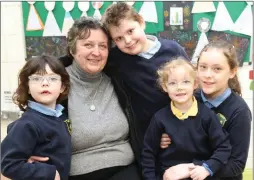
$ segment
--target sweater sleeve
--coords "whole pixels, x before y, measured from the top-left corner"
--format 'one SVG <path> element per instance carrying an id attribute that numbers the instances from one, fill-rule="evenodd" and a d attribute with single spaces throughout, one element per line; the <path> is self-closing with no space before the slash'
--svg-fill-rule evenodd
<path id="1" fill-rule="evenodd" d="M 229 134 L 232 148 L 231 156 L 230 157 L 227 164 L 222 168 L 220 170 L 216 175 L 216 177 L 224 178 L 225 177 L 232 177 L 241 175 L 243 173 L 246 163 L 248 155 L 250 141 L 251 125 L 251 121 L 252 117 L 249 108 L 243 107 L 245 108 L 240 109 L 234 114 L 228 127 L 227 130 Z"/>
<path id="2" fill-rule="evenodd" d="M 154 116 L 145 134 L 143 148 L 141 156 L 142 173 L 145 180 L 152 180 L 156 179 L 156 160 L 158 152 L 160 148 L 160 141 L 162 133 L 162 129 L 156 120 Z"/>
<path id="3" fill-rule="evenodd" d="M 39 134 L 37 128 L 30 122 L 23 120 L 19 120 L 8 126 L 8 134 L 2 142 L 1 147 L 1 170 L 3 175 L 9 178 L 14 179 L 18 179 L 31 180 L 29 179 L 38 180 L 43 180 L 54 179 L 56 170 L 55 166 L 44 163 L 37 162 L 33 163 L 28 163 L 27 161 L 32 154 L 33 150 L 36 145 L 37 141 L 39 138 Z"/>
<path id="4" fill-rule="evenodd" d="M 215 173 L 226 164 L 230 155 L 231 151 L 231 147 L 228 134 L 222 127 L 216 114 L 210 110 L 210 113 L 205 116 L 209 115 L 209 121 L 204 123 L 208 123 L 205 127 L 207 133 L 208 133 L 210 145 L 213 151 L 213 155 L 207 160 L 204 161 L 197 165 L 201 165 L 204 163 L 207 165 L 212 172 L 211 176 Z"/>

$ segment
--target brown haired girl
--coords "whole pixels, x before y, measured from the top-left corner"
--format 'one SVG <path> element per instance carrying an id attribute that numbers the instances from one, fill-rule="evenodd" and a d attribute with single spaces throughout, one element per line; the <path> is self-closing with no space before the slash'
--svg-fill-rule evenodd
<path id="1" fill-rule="evenodd" d="M 3 175 L 11 179 L 44 179 L 67 180 L 69 175 L 71 156 L 71 129 L 69 120 L 65 113 L 63 113 L 63 106 L 58 103 L 65 98 L 69 90 L 69 77 L 67 72 L 62 64 L 57 58 L 44 55 L 32 58 L 26 62 L 19 75 L 19 84 L 13 98 L 15 103 L 17 104 L 24 113 L 19 119 L 8 125 L 7 130 L 7 135 L 1 145 L 1 170 Z M 29 163 L 26 160 L 32 155 L 44 156 L 49 157 L 49 161 L 46 163 L 41 162 Z"/>

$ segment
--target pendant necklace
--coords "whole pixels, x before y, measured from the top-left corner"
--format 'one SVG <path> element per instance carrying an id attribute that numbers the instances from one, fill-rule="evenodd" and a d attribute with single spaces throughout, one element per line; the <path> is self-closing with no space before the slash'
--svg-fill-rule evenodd
<path id="1" fill-rule="evenodd" d="M 99 83 L 97 88 L 96 89 L 95 93 L 92 99 L 89 95 L 88 97 L 89 97 L 91 101 L 91 105 L 90 103 L 89 108 L 91 111 L 95 111 L 96 109 L 96 105 L 95 107 L 94 101 L 96 97 L 98 90 L 102 80 L 102 74 L 101 74 Z"/>

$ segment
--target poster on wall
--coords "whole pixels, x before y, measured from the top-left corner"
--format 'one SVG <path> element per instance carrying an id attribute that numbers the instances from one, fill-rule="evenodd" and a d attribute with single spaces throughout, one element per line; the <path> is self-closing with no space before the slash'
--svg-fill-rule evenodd
<path id="1" fill-rule="evenodd" d="M 196 46 L 198 42 L 198 34 L 197 32 L 189 31 L 175 31 L 171 32 L 167 31 L 165 31 L 158 34 L 158 36 L 162 38 L 173 40 L 177 42 L 184 48 L 186 52 L 189 57 L 193 57 L 192 56 L 195 50 Z"/>
<path id="2" fill-rule="evenodd" d="M 167 31 L 187 30 L 193 30 L 193 21 L 191 12 L 193 4 L 193 2 L 183 1 L 177 1 L 179 2 L 171 1 L 164 1 L 163 3 L 164 11 L 164 30 Z M 177 19 L 178 20 L 177 22 L 179 23 L 176 24 L 171 21 L 173 18 L 173 20 Z M 179 19 L 182 18 L 182 23 L 179 22 Z M 178 14 L 177 16 L 175 15 Z"/>
<path id="3" fill-rule="evenodd" d="M 49 37 L 25 37 L 26 47 L 27 59 L 28 59 L 33 56 L 41 55 L 46 53 L 46 54 L 58 57 L 62 56 L 66 54 L 66 49 L 67 45 L 66 38 L 65 36 L 53 36 Z"/>
<path id="4" fill-rule="evenodd" d="M 239 66 L 241 67 L 243 66 L 244 58 L 248 48 L 249 43 L 249 39 L 238 36 L 231 34 L 223 32 L 215 31 L 209 31 L 208 34 L 208 38 L 209 42 L 211 41 L 222 40 L 230 42 L 234 47 L 236 49 L 237 57 L 237 58 L 239 62 Z"/>

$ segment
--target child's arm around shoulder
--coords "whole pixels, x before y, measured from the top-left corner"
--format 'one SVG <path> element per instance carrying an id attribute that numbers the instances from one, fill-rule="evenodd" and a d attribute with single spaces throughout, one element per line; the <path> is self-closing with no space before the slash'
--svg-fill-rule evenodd
<path id="1" fill-rule="evenodd" d="M 211 176 L 224 166 L 226 164 L 231 153 L 231 147 L 228 133 L 223 129 L 218 117 L 217 114 L 208 108 L 203 104 L 202 103 L 202 107 L 201 111 L 203 111 L 202 122 L 204 125 L 204 129 L 207 133 L 209 138 L 210 147 L 212 148 L 213 154 L 209 159 L 202 162 L 198 162 L 201 163 L 196 165 L 201 165 L 205 167 L 209 172 Z"/>
<path id="2" fill-rule="evenodd" d="M 36 163 L 28 163 L 27 161 L 32 154 L 33 150 L 36 145 L 37 141 L 40 137 L 39 129 L 30 121 L 21 118 L 8 126 L 7 135 L 1 144 L 1 170 L 3 175 L 11 179 L 31 179 L 35 180 L 39 179 L 43 180 L 44 179 L 55 179 L 56 170 L 55 166 L 44 163 L 34 162 Z"/>
<path id="3" fill-rule="evenodd" d="M 158 120 L 159 120 L 156 116 L 157 112 L 153 117 L 147 130 L 146 131 L 144 139 L 143 148 L 141 156 L 142 172 L 144 179 L 149 180 L 156 179 L 155 168 L 156 168 L 155 164 L 156 160 L 160 147 L 160 141 L 163 130 L 162 126 Z"/>

